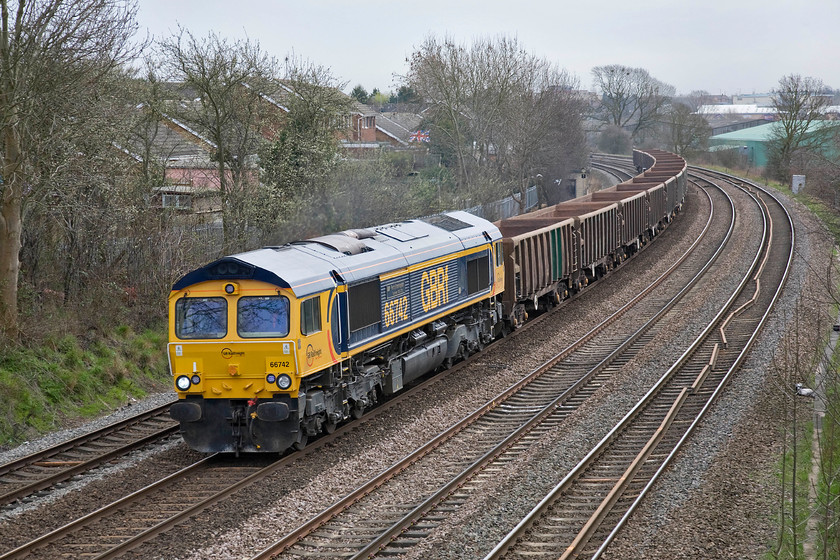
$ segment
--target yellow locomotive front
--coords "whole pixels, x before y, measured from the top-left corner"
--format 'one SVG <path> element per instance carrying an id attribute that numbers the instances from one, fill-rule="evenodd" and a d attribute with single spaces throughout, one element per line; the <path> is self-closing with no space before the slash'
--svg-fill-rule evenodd
<path id="1" fill-rule="evenodd" d="M 325 297 L 319 296 L 298 302 L 291 290 L 255 280 L 242 279 L 235 281 L 209 280 L 174 290 L 170 297 L 170 330 L 169 361 L 179 401 L 172 406 L 170 415 L 181 423 L 182 435 L 190 447 L 203 452 L 246 451 L 282 451 L 301 440 L 299 417 L 306 400 L 299 399 L 300 374 L 330 365 L 327 335 L 321 324 Z"/>

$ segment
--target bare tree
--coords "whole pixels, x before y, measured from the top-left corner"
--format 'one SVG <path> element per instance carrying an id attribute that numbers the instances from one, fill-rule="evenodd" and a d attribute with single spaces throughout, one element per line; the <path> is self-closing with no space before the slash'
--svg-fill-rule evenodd
<path id="1" fill-rule="evenodd" d="M 701 106 L 714 104 L 714 98 L 710 93 L 704 90 L 694 90 L 686 96 L 682 96 L 680 100 L 681 103 L 688 106 L 692 112 L 696 112 Z"/>
<path id="2" fill-rule="evenodd" d="M 815 154 L 814 166 L 808 172 L 808 179 L 809 185 L 817 185 L 811 192 L 836 208 L 840 206 L 840 159 L 838 155 L 840 151 L 840 125 L 824 131 L 830 138 L 825 149 Z"/>
<path id="3" fill-rule="evenodd" d="M 831 102 L 831 96 L 824 94 L 826 89 L 821 80 L 815 78 L 790 75 L 780 79 L 778 88 L 774 90 L 774 106 L 777 112 L 777 124 L 773 130 L 769 146 L 769 171 L 777 179 L 786 183 L 793 172 L 803 172 L 808 166 L 808 161 L 823 152 L 831 137 L 831 127 L 821 126 L 825 117 L 824 110 Z"/>
<path id="4" fill-rule="evenodd" d="M 471 65 L 467 48 L 448 39 L 440 43 L 435 37 L 428 37 L 411 58 L 408 78 L 409 86 L 417 92 L 432 105 L 432 117 L 429 121 L 433 141 L 441 144 L 453 154 L 457 167 L 458 183 L 464 185 L 469 185 L 474 165 L 474 152 L 470 128 L 470 87 L 468 70 Z"/>
<path id="5" fill-rule="evenodd" d="M 451 39 L 439 40 L 430 36 L 411 57 L 408 85 L 431 104 L 429 123 L 433 144 L 445 157 L 451 155 L 452 165 L 456 168 L 459 188 L 465 197 L 477 201 L 508 192 L 519 192 L 539 174 L 544 173 L 551 159 L 556 163 L 558 154 L 569 153 L 575 167 L 580 165 L 583 142 L 580 101 L 574 94 L 576 83 L 570 76 L 547 61 L 527 52 L 514 38 L 479 39 L 469 46 L 455 44 Z"/>
<path id="6" fill-rule="evenodd" d="M 276 61 L 261 50 L 258 43 L 245 39 L 231 43 L 213 33 L 201 40 L 182 28 L 178 33 L 158 43 L 156 60 L 150 60 L 150 69 L 160 65 L 164 77 L 183 89 L 184 97 L 168 108 L 176 118 L 181 119 L 209 141 L 214 151 L 212 158 L 216 165 L 224 233 L 224 253 L 243 248 L 249 215 L 248 206 L 259 183 L 256 165 L 256 155 L 263 140 L 262 131 L 272 128 L 277 113 L 264 98 L 266 92 L 271 90 L 277 73 Z"/>
<path id="7" fill-rule="evenodd" d="M 627 129 L 635 139 L 642 133 L 653 128 L 675 92 L 674 87 L 652 77 L 647 70 L 615 64 L 593 68 L 592 72 L 595 80 L 595 85 L 602 95 L 601 104 L 594 117 L 604 123 Z"/>
<path id="8" fill-rule="evenodd" d="M 684 157 L 703 151 L 707 148 L 708 140 L 711 135 L 711 128 L 704 118 L 694 113 L 689 106 L 678 103 L 670 106 L 663 116 L 663 121 L 668 149 Z"/>
<path id="9" fill-rule="evenodd" d="M 499 136 L 498 147 L 499 173 L 505 183 L 522 193 L 532 184 L 536 183 L 540 197 L 539 203 L 552 204 L 560 203 L 561 195 L 557 187 L 572 169 L 579 169 L 585 160 L 585 141 L 582 123 L 583 103 L 576 93 L 573 80 L 564 72 L 559 71 L 551 66 L 546 66 L 533 72 L 523 91 L 512 97 L 505 111 L 505 116 Z"/>
<path id="10" fill-rule="evenodd" d="M 75 114 L 85 108 L 73 105 L 82 101 L 80 97 L 96 95 L 98 84 L 122 63 L 137 55 L 129 42 L 136 30 L 135 18 L 136 4 L 133 0 L 55 0 L 38 2 L 0 0 L 0 134 L 2 138 L 2 182 L 0 192 L 0 331 L 6 338 L 16 340 L 18 333 L 18 288 L 24 209 L 29 200 L 43 196 L 52 188 L 51 177 L 65 168 L 64 154 L 55 154 L 55 145 L 64 143 L 84 125 Z"/>

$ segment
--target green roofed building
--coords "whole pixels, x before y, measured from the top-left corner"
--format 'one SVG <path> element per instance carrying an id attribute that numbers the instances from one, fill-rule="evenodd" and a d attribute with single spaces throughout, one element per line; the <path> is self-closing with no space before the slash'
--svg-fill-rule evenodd
<path id="1" fill-rule="evenodd" d="M 771 123 L 713 136 L 709 140 L 710 150 L 737 149 L 746 157 L 748 162 L 757 167 L 765 167 L 768 161 L 768 144 L 772 137 L 772 132 L 781 125 L 776 121 Z M 835 127 L 840 125 L 838 121 L 827 120 L 814 122 L 810 128 L 819 130 L 827 126 Z"/>

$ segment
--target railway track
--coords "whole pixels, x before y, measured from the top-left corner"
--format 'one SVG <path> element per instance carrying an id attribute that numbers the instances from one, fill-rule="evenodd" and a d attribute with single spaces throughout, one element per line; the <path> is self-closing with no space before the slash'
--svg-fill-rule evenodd
<path id="1" fill-rule="evenodd" d="M 248 462 L 214 454 L 159 481 L 79 518 L 2 555 L 1 559 L 43 557 L 48 558 L 83 556 L 100 559 L 117 557 L 159 534 L 174 527 L 178 522 L 202 511 L 236 491 L 271 474 L 281 461 L 261 456 Z"/>
<path id="2" fill-rule="evenodd" d="M 638 298 L 518 384 L 401 462 L 338 502 L 331 508 L 253 558 L 271 558 L 283 552 L 283 557 L 331 558 L 338 557 L 364 558 L 399 554 L 424 538 L 492 477 L 496 466 L 517 460 L 544 434 L 558 429 L 565 418 L 656 336 L 658 320 L 678 303 L 680 294 L 643 300 L 645 293 Z M 714 232 L 730 232 L 734 214 L 724 212 L 706 227 Z M 647 291 L 664 291 L 667 274 L 652 284 Z M 708 263 L 714 260 L 708 253 L 702 255 L 692 252 L 698 263 Z M 674 285 L 692 284 L 701 277 L 694 266 L 688 266 L 694 276 L 694 282 L 674 281 Z M 412 501 L 396 503 L 392 496 L 413 496 Z M 729 237 L 726 233 L 714 244 L 719 250 Z M 626 326 L 644 323 L 637 331 Z M 623 328 L 615 329 L 615 323 L 620 317 Z M 669 273 L 680 268 L 678 262 Z"/>
<path id="3" fill-rule="evenodd" d="M 603 172 L 615 178 L 619 183 L 630 179 L 637 174 L 636 170 L 632 168 L 632 161 L 625 157 L 611 157 L 604 154 L 598 154 L 592 159 L 590 159 L 590 166 Z"/>
<path id="4" fill-rule="evenodd" d="M 596 558 L 600 556 L 714 402 L 747 355 L 785 283 L 792 260 L 794 235 L 791 219 L 782 205 L 768 193 L 748 187 L 765 217 L 764 235 L 749 271 L 734 294 L 680 359 L 666 372 L 649 392 L 550 493 L 486 556 L 485 560 L 504 558 Z M 695 178 L 705 180 L 713 174 L 694 170 Z"/>
<path id="5" fill-rule="evenodd" d="M 171 402 L 159 407 L 57 445 L 10 462 L 0 466 L 0 506 L 6 506 L 123 456 L 132 451 L 177 434 L 178 425 L 167 416 Z"/>
<path id="6" fill-rule="evenodd" d="M 302 453 L 288 456 L 257 471 L 233 470 L 229 479 L 220 479 L 205 461 L 96 511 L 7 552 L 1 558 L 14 558 L 26 556 L 50 558 L 61 555 L 73 555 L 82 550 L 87 551 L 89 556 L 99 558 L 115 557 L 135 548 L 228 496 L 288 467 L 291 471 L 295 463 L 317 453 L 319 448 L 334 444 L 336 439 L 346 437 L 361 424 L 356 422 L 317 442 Z M 423 385 L 419 390 L 436 391 L 446 384 L 446 374 L 442 374 Z M 129 516 L 129 520 L 117 521 L 119 511 L 146 512 L 139 516 Z M 381 411 L 373 411 L 360 421 L 376 423 L 376 416 L 388 408 L 384 406 Z M 401 400 L 413 398 L 410 391 L 393 400 L 388 406 L 398 407 Z M 526 328 L 516 331 L 514 337 L 528 332 L 528 328 L 538 328 L 538 318 Z M 179 508 L 166 504 L 173 503 L 171 496 L 178 496 L 176 502 L 183 506 Z M 584 398 L 586 393 L 578 390 L 577 400 Z M 192 495 L 203 497 L 197 501 L 188 498 Z M 444 443 L 441 437 L 432 447 Z M 457 375 L 457 368 L 453 368 L 449 374 Z M 571 384 L 568 379 L 554 382 Z M 163 510 L 152 514 L 150 508 Z M 182 487 L 189 489 L 184 495 L 181 491 Z M 571 392 L 569 402 L 575 402 Z M 477 417 L 485 411 L 479 410 Z"/>
<path id="7" fill-rule="evenodd" d="M 393 472 L 389 480 L 366 484 L 346 500 L 360 504 L 364 494 L 371 504 L 344 508 L 339 521 L 320 518 L 294 532 L 303 535 L 296 545 L 285 545 L 285 556 L 334 557 L 341 555 L 362 558 L 377 554 L 383 556 L 403 552 L 420 542 L 493 477 L 498 464 L 518 461 L 544 433 L 556 431 L 568 415 L 646 343 L 644 333 L 609 361 L 603 359 L 609 347 L 615 349 L 630 337 L 615 332 L 615 323 L 601 326 L 601 333 L 591 336 L 589 349 L 567 353 L 564 363 L 576 366 L 564 371 L 556 370 L 523 383 L 519 391 L 534 390 L 530 393 L 507 392 L 477 410 L 473 424 L 455 429 L 451 440 L 439 436 L 432 441 L 426 456 L 421 450 L 401 462 L 405 477 Z M 149 509 L 126 502 L 110 506 L 98 518 L 113 520 L 111 513 L 120 509 L 144 513 L 138 517 L 153 519 L 144 527 L 132 527 L 127 521 L 109 525 L 78 524 L 75 532 L 121 536 L 116 546 L 111 543 L 77 541 L 65 549 L 54 548 L 60 539 L 34 546 L 30 543 L 1 557 L 76 555 L 84 549 L 90 557 L 107 558 L 119 556 L 223 499 L 215 490 L 221 488 L 225 497 L 273 473 L 281 473 L 323 446 L 335 444 L 334 437 L 345 437 L 359 426 L 354 424 L 296 454 L 269 465 L 244 465 L 231 469 L 228 480 L 198 476 L 187 487 L 183 481 L 169 480 L 169 489 L 159 483 L 157 497 L 146 497 Z M 425 489 L 422 498 L 406 503 L 394 498 L 409 493 L 388 484 L 409 487 L 425 476 Z M 204 499 L 185 508 L 186 497 L 180 497 L 171 505 L 164 505 L 163 497 L 175 495 L 173 489 L 183 485 L 190 495 L 205 495 Z M 727 341 L 731 349 L 742 336 L 734 334 L 743 317 L 730 320 Z M 713 391 L 714 372 L 709 371 L 697 394 Z M 254 558 L 270 557 L 278 552 L 278 546 L 273 546 Z M 456 458 L 444 469 L 439 460 L 441 455 Z M 671 281 L 663 279 L 654 290 L 661 293 Z M 482 440 L 478 448 L 466 448 L 465 441 Z M 599 360 L 605 362 L 605 373 L 594 373 Z M 362 422 L 375 422 L 377 411 L 363 417 Z M 499 423 L 481 424 L 481 418 L 487 419 L 496 415 Z M 632 324 L 639 320 L 626 317 L 617 323 Z M 593 543 L 602 537 L 595 536 L 584 555 L 592 553 Z M 502 427 L 504 437 L 489 438 Z M 614 510 L 607 516 L 609 520 L 622 515 Z M 657 297 L 660 305 L 669 298 L 662 295 Z M 574 386 L 587 374 L 590 380 Z M 599 535 L 610 525 L 602 522 Z M 658 457 L 663 453 L 657 448 L 651 456 Z M 361 540 L 351 543 L 350 538 L 362 535 Z M 213 492 L 200 490 L 208 485 L 214 488 Z M 540 398 L 540 385 L 545 386 L 545 394 Z M 664 432 L 663 442 L 668 440 L 670 430 Z M 411 470 L 427 474 L 413 477 Z M 436 380 L 445 385 L 445 374 Z M 676 416 L 675 426 L 685 423 Z M 726 212 L 716 211 L 718 220 Z M 720 203 L 723 196 L 712 194 Z M 711 230 L 720 231 L 719 223 Z M 649 309 L 640 315 L 654 313 Z M 549 394 L 558 400 L 547 400 Z M 399 398 L 391 405 L 399 406 Z M 522 328 L 515 335 L 528 331 Z M 203 466 L 204 472 L 214 470 Z M 410 398 L 409 392 L 400 398 Z M 681 410 L 689 410 L 684 403 Z"/>

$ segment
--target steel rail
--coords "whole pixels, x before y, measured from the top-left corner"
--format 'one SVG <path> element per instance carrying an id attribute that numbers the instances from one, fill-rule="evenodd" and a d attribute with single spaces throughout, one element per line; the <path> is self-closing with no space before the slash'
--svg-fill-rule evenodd
<path id="1" fill-rule="evenodd" d="M 493 560 L 499 558 L 520 539 L 542 514 L 596 459 L 627 427 L 633 419 L 639 417 L 642 411 L 653 402 L 654 397 L 663 389 L 676 372 L 700 347 L 713 331 L 715 326 L 719 324 L 743 292 L 763 260 L 761 256 L 766 254 L 769 229 L 765 215 L 763 240 L 746 274 L 735 291 L 693 343 L 637 404 L 613 428 L 561 482 L 555 486 L 539 504 L 485 556 L 484 560 Z M 574 548 L 568 548 L 563 557 L 577 556 L 578 546 L 587 543 L 592 534 L 593 526 L 600 522 L 594 516 L 574 540 Z M 603 513 L 595 512 L 599 519 L 603 519 Z"/>
<path id="2" fill-rule="evenodd" d="M 387 480 L 403 470 L 442 443 L 441 438 L 450 438 L 480 417 L 501 404 L 510 396 L 535 379 L 550 367 L 568 355 L 573 349 L 587 341 L 614 321 L 659 285 L 693 252 L 709 229 L 714 218 L 711 214 L 702 234 L 682 256 L 664 273 L 613 315 L 605 319 L 568 348 L 536 369 L 531 374 L 490 401 L 448 431 L 440 434 L 425 446 L 415 451 L 410 457 L 410 461 L 404 460 L 395 465 L 394 471 L 388 469 L 311 520 L 299 527 L 256 555 L 253 560 L 269 558 L 282 552 L 348 507 L 380 486 Z M 352 558 L 364 558 L 400 531 L 412 518 L 416 518 L 457 487 L 464 475 L 479 471 L 482 462 L 481 458 L 467 468 L 461 476 L 455 478 L 363 549 Z M 549 415 L 570 394 L 571 390 L 553 401 L 523 426 L 486 454 L 486 459 L 500 454 L 543 418 Z M 595 370 L 603 369 L 610 360 L 619 354 L 621 350 L 616 350 L 608 358 L 601 361 L 586 377 L 591 376 Z M 638 330 L 632 338 L 636 339 L 650 325 L 646 324 L 643 328 Z M 633 343 L 631 339 L 623 344 L 622 349 Z M 693 278 L 692 283 L 699 281 L 701 273 Z M 732 233 L 731 224 L 726 237 L 727 241 Z M 583 384 L 583 379 L 577 382 L 573 389 Z M 715 257 L 723 250 L 719 247 Z M 703 270 L 712 265 L 708 262 Z M 730 224 L 735 220 L 733 215 Z"/>
<path id="3" fill-rule="evenodd" d="M 742 355 L 726 374 L 724 382 L 717 388 L 712 396 L 682 437 L 675 448 L 664 460 L 662 464 L 642 490 L 593 556 L 592 560 L 599 559 L 609 545 L 625 525 L 642 501 L 675 458 L 679 451 L 697 427 L 699 423 L 719 396 L 723 386 L 734 373 L 736 368 L 746 359 L 744 351 Z M 795 226 L 787 209 L 773 193 L 754 183 L 748 182 L 754 187 L 773 199 L 778 206 L 783 210 L 789 225 L 791 233 L 791 239 L 790 250 L 783 278 L 773 297 L 773 306 L 777 302 L 789 277 L 793 259 L 795 243 Z M 772 309 L 772 304 L 767 310 L 761 320 L 760 325 L 749 341 L 749 347 L 753 345 L 760 329 L 764 326 Z M 692 166 L 691 169 L 697 169 L 710 174 L 719 174 L 711 170 Z M 732 180 L 737 178 L 727 174 L 720 174 Z"/>
<path id="4" fill-rule="evenodd" d="M 99 429 L 55 445 L 48 448 L 0 465 L 0 476 L 55 455 L 70 450 L 83 444 L 103 437 L 112 433 L 166 412 L 169 407 L 178 401 L 174 400 L 153 409 L 122 420 Z"/>
<path id="5" fill-rule="evenodd" d="M 0 506 L 8 504 L 42 490 L 125 455 L 130 452 L 175 434 L 179 428 L 176 422 L 154 432 L 105 451 L 85 460 L 71 463 L 63 461 L 43 466 L 57 468 L 64 466 L 68 467 L 53 472 L 0 495 Z M 0 469 L 1 475 L 12 475 L 31 467 L 37 467 L 46 459 L 70 452 L 84 445 L 122 431 L 136 427 L 143 422 L 164 415 L 172 403 L 168 403 L 154 409 L 65 442 L 5 464 Z"/>
<path id="6" fill-rule="evenodd" d="M 122 507 L 131 503 L 141 497 L 146 496 L 152 492 L 182 478 L 187 475 L 206 467 L 208 462 L 217 455 L 211 455 L 192 464 L 156 482 L 88 514 L 1 555 L 0 560 L 8 560 L 16 558 L 24 558 L 34 550 L 54 542 L 78 529 L 115 512 Z"/>

